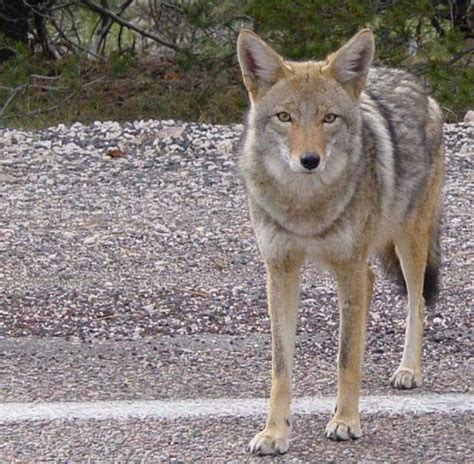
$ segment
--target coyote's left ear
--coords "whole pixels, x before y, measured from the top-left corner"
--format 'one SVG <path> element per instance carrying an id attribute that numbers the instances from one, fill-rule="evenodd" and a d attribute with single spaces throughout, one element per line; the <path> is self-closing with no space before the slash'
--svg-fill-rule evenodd
<path id="1" fill-rule="evenodd" d="M 365 87 L 367 79 L 368 71 L 373 59 L 375 47 L 373 34 L 371 30 L 365 29 L 356 34 L 353 38 L 337 51 L 328 57 L 328 63 L 325 67 L 325 71 L 329 72 L 348 92 L 354 98 L 358 98 Z"/>
<path id="2" fill-rule="evenodd" d="M 281 56 L 277 54 L 274 50 L 255 34 L 249 30 L 242 30 L 238 36 L 237 47 L 238 60 L 240 65 L 244 81 L 250 96 L 253 100 L 257 99 L 273 86 L 289 69 Z"/>

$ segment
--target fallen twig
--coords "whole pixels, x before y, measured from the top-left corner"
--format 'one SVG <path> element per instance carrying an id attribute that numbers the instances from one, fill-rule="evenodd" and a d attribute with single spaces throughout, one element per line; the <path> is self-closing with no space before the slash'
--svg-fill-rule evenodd
<path id="1" fill-rule="evenodd" d="M 20 91 L 24 90 L 29 87 L 29 83 L 25 84 L 23 84 L 13 89 L 0 111 L 0 119 L 2 118 L 4 113 L 9 105 L 13 99 Z"/>
<path id="2" fill-rule="evenodd" d="M 60 75 L 56 76 L 47 76 L 36 74 L 32 74 L 31 73 L 30 78 L 34 79 L 49 80 L 56 80 L 61 78 L 62 76 L 62 72 Z"/>
<path id="3" fill-rule="evenodd" d="M 85 88 L 91 86 L 104 79 L 105 79 L 105 76 L 101 76 L 87 83 L 83 84 L 84 89 Z"/>
<path id="4" fill-rule="evenodd" d="M 204 297 L 208 297 L 209 295 L 208 293 L 204 291 L 188 289 L 180 287 L 177 287 L 173 286 L 172 289 L 176 291 L 187 293 L 194 296 Z"/>

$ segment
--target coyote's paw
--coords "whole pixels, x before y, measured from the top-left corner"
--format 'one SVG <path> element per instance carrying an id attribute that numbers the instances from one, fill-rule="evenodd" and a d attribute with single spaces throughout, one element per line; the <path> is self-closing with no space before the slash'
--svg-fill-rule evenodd
<path id="1" fill-rule="evenodd" d="M 265 429 L 254 437 L 249 444 L 249 448 L 250 452 L 255 454 L 262 455 L 271 455 L 282 454 L 286 453 L 289 447 L 289 440 L 287 435 L 278 434 L 274 431 L 269 430 Z"/>
<path id="2" fill-rule="evenodd" d="M 421 386 L 422 382 L 422 377 L 421 373 L 409 368 L 399 367 L 392 377 L 390 382 L 393 387 L 400 389 L 410 389 Z"/>
<path id="3" fill-rule="evenodd" d="M 357 439 L 361 437 L 361 430 L 360 423 L 359 419 L 342 420 L 342 419 L 333 418 L 326 426 L 326 437 L 332 440 L 337 441 L 343 441 L 351 439 Z"/>

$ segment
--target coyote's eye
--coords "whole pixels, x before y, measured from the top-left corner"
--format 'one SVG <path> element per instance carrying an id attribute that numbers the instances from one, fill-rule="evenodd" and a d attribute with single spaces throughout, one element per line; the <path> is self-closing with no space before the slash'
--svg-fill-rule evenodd
<path id="1" fill-rule="evenodd" d="M 333 123 L 337 118 L 337 115 L 336 115 L 332 113 L 329 113 L 325 115 L 323 119 L 323 122 L 329 124 Z"/>
<path id="2" fill-rule="evenodd" d="M 276 115 L 279 120 L 280 121 L 285 123 L 287 122 L 291 122 L 292 119 L 290 114 L 286 112 L 279 112 L 281 113 L 277 113 Z"/>

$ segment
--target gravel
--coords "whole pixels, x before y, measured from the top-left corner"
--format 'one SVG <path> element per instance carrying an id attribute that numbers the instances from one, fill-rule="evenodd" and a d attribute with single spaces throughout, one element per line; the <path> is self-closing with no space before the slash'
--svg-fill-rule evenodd
<path id="1" fill-rule="evenodd" d="M 265 277 L 248 218 L 243 189 L 236 167 L 242 125 L 223 126 L 151 120 L 130 123 L 96 122 L 88 126 L 77 123 L 69 127 L 62 125 L 32 132 L 0 129 L 0 337 L 62 337 L 73 340 L 131 340 L 151 336 L 178 336 L 194 334 L 238 335 L 269 332 L 269 323 L 265 300 Z M 468 321 L 473 299 L 472 236 L 472 166 L 474 124 L 446 125 L 447 174 L 442 235 L 442 287 L 439 301 L 427 311 L 426 335 L 428 355 L 437 360 L 450 353 L 466 359 L 474 335 Z M 299 333 L 310 336 L 321 351 L 334 354 L 338 323 L 335 286 L 330 275 L 309 268 L 303 279 Z M 381 357 L 388 351 L 401 350 L 406 299 L 390 281 L 378 278 L 371 313 L 368 344 L 370 352 Z"/>

